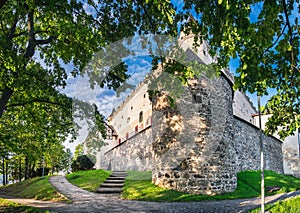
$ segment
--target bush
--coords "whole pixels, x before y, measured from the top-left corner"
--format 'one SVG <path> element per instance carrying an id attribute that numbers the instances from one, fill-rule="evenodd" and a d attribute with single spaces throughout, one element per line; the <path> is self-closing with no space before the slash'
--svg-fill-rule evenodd
<path id="1" fill-rule="evenodd" d="M 73 172 L 81 170 L 91 170 L 93 168 L 94 164 L 91 160 L 87 155 L 80 155 L 82 156 L 78 156 L 76 160 L 73 161 L 71 167 Z"/>

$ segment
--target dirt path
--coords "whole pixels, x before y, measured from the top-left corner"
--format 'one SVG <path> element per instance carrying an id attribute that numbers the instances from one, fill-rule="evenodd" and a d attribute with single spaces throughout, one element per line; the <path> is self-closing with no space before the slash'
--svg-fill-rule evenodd
<path id="1" fill-rule="evenodd" d="M 30 199 L 10 199 L 10 200 L 27 205 L 41 208 L 56 212 L 71 212 L 75 213 L 84 212 L 147 212 L 187 212 L 191 213 L 193 212 L 197 213 L 223 212 L 246 212 L 251 209 L 260 206 L 260 198 L 213 201 L 190 202 L 178 203 L 154 202 L 131 201 L 123 200 L 116 196 L 107 196 L 100 194 L 89 192 L 81 189 L 71 184 L 62 176 L 54 176 L 50 178 L 50 183 L 61 193 L 73 201 L 71 204 L 38 201 Z M 274 202 L 280 200 L 290 197 L 300 195 L 300 191 L 299 191 L 271 196 L 266 198 L 266 203 Z"/>

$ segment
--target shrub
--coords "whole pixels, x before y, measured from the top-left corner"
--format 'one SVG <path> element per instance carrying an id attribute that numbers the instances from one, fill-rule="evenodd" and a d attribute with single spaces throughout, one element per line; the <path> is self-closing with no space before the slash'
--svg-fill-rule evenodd
<path id="1" fill-rule="evenodd" d="M 93 168 L 94 164 L 87 155 L 81 155 L 80 157 L 79 155 L 75 161 L 74 159 L 71 166 L 72 168 L 73 173 L 74 171 L 85 170 L 89 170 Z"/>

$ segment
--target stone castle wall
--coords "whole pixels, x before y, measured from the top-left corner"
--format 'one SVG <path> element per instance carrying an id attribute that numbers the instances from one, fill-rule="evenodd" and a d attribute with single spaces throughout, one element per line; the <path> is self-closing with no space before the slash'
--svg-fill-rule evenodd
<path id="1" fill-rule="evenodd" d="M 127 170 L 146 171 L 150 171 L 152 168 L 152 130 L 150 126 L 132 137 L 128 139 L 114 148 L 105 153 L 104 159 L 101 163 L 101 167 L 104 169 L 115 170 Z"/>
<path id="2" fill-rule="evenodd" d="M 232 108 L 232 90 L 230 85 L 226 78 L 221 77 L 212 79 L 203 76 L 197 80 L 191 80 L 185 92 L 177 101 L 173 109 L 167 104 L 164 96 L 158 97 L 153 104 L 153 148 L 154 152 L 153 173 L 152 179 L 154 184 L 176 190 L 201 194 L 212 194 L 235 190 L 237 184 L 234 140 L 234 136 L 232 131 L 234 123 Z"/>
<path id="3" fill-rule="evenodd" d="M 221 77 L 210 79 L 204 76 L 196 80 L 189 81 L 189 86 L 176 102 L 175 107 L 169 107 L 168 98 L 163 94 L 157 97 L 153 102 L 152 127 L 133 137 L 106 153 L 106 160 L 103 168 L 115 170 L 152 170 L 152 180 L 154 184 L 171 189 L 198 194 L 218 194 L 235 190 L 237 185 L 237 172 L 244 170 L 260 170 L 259 129 L 251 124 L 244 121 L 233 115 L 232 103 L 233 99 L 232 84 L 223 74 Z M 281 142 L 275 138 L 264 136 L 266 168 L 283 173 Z"/>
<path id="4" fill-rule="evenodd" d="M 232 86 L 230 81 L 224 76 L 218 78 L 210 79 L 203 76 L 201 78 L 189 82 L 189 86 L 181 97 L 176 103 L 173 109 L 167 103 L 166 98 L 163 94 L 155 100 L 153 104 L 153 146 L 154 156 L 152 181 L 157 185 L 180 191 L 198 194 L 218 194 L 235 190 L 237 183 L 237 172 L 244 170 L 260 169 L 259 130 L 251 124 L 241 120 L 233 115 L 232 106 Z M 282 159 L 281 142 L 273 137 L 264 137 L 266 154 L 266 169 L 270 169 L 278 172 L 283 172 Z"/>
<path id="5" fill-rule="evenodd" d="M 260 142 L 259 135 L 260 133 L 258 128 L 250 123 L 248 123 L 238 117 L 234 116 L 234 132 L 235 150 L 237 154 L 236 161 L 237 159 L 237 172 L 245 170 L 260 170 Z M 276 138 L 271 136 L 267 136 L 263 135 L 265 167 L 266 170 L 271 170 L 275 171 L 279 173 L 283 173 L 283 165 L 282 158 L 283 160 L 282 149 L 282 142 Z"/>

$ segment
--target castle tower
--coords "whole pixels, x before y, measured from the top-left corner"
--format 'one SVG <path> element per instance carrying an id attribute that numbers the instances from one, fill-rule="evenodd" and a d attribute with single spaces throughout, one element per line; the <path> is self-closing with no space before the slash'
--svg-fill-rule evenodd
<path id="1" fill-rule="evenodd" d="M 236 154 L 234 148 L 233 131 L 232 90 L 232 83 L 227 76 L 223 72 L 220 77 L 216 77 L 211 79 L 203 75 L 198 79 L 190 80 L 184 92 L 176 102 L 173 108 L 169 105 L 166 96 L 162 94 L 153 101 L 153 123 L 152 127 L 153 135 L 153 149 L 154 153 L 153 172 L 152 180 L 154 184 L 171 189 L 186 192 L 198 194 L 219 194 L 225 192 L 232 191 L 237 187 L 236 166 Z"/>

